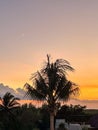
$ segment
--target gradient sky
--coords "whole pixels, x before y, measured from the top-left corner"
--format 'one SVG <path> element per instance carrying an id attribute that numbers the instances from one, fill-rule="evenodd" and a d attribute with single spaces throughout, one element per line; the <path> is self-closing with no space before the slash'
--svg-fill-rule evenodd
<path id="1" fill-rule="evenodd" d="M 69 74 L 68 78 L 78 84 L 80 88 L 80 99 L 91 100 L 98 100 L 98 0 L 5 0 L 0 1 L 0 83 L 4 83 L 4 84 L 9 86 L 15 88 L 21 87 L 22 88 L 26 81 L 32 83 L 29 79 L 31 77 L 31 73 L 35 72 L 39 70 L 46 58 L 46 54 L 50 54 L 53 59 L 62 58 L 68 60 L 75 69 L 75 72 Z"/>

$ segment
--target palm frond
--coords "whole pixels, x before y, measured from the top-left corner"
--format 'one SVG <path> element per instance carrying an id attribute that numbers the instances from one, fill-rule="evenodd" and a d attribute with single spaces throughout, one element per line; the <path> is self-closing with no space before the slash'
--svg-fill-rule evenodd
<path id="1" fill-rule="evenodd" d="M 66 85 L 65 83 L 65 85 L 61 90 L 61 92 L 60 90 L 57 98 L 60 99 L 67 101 L 69 98 L 70 100 L 70 98 L 73 94 L 75 97 L 78 93 L 79 95 L 79 88 L 74 86 L 76 86 L 76 84 L 72 83 L 74 82 L 68 81 Z M 75 87 L 75 88 L 74 89 L 74 87 Z"/>
<path id="2" fill-rule="evenodd" d="M 45 98 L 45 94 L 44 93 L 40 93 L 42 92 L 34 88 L 27 83 L 26 83 L 24 87 L 25 87 L 27 91 L 27 95 L 30 95 L 33 99 L 44 100 Z"/>
<path id="3" fill-rule="evenodd" d="M 4 96 L 2 100 L 2 103 L 5 105 L 3 106 L 7 106 L 12 98 L 14 98 L 14 97 L 11 93 L 7 92 Z"/>
<path id="4" fill-rule="evenodd" d="M 21 99 L 17 98 L 14 98 L 9 102 L 8 106 L 9 108 L 14 107 L 18 105 L 19 107 L 19 103 L 16 101 Z"/>

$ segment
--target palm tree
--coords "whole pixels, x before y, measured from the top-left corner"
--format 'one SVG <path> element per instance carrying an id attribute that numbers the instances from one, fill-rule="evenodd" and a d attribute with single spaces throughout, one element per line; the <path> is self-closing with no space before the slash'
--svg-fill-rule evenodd
<path id="1" fill-rule="evenodd" d="M 44 66 L 40 71 L 38 71 L 32 75 L 31 79 L 33 82 L 33 86 L 32 86 L 27 83 L 26 82 L 25 87 L 27 90 L 27 94 L 32 95 L 30 96 L 34 99 L 43 100 L 45 100 L 48 106 L 48 108 L 50 115 L 50 130 L 54 130 L 54 118 L 57 112 L 60 105 L 60 101 L 67 101 L 69 100 L 71 95 L 75 95 L 79 93 L 78 92 L 79 88 L 76 85 L 76 84 L 68 80 L 67 81 L 66 74 L 67 76 L 66 70 L 73 71 L 75 70 L 73 69 L 68 61 L 62 59 L 58 59 L 54 62 L 50 62 L 50 57 L 51 56 L 47 55 L 47 61 Z"/>
<path id="2" fill-rule="evenodd" d="M 8 92 L 4 94 L 6 95 L 2 96 L 4 97 L 2 98 L 1 99 L 0 109 L 3 110 L 4 110 L 8 112 L 12 109 L 18 107 L 19 105 L 20 104 L 16 101 L 20 99 L 19 98 L 15 98 L 14 95 L 13 95 L 9 92 Z"/>
<path id="3" fill-rule="evenodd" d="M 11 117 L 15 122 L 16 118 L 14 114 L 13 114 L 11 110 L 15 108 L 19 107 L 19 103 L 16 101 L 20 99 L 19 98 L 15 98 L 14 95 L 13 96 L 10 92 L 6 92 L 8 93 L 4 93 L 6 94 L 2 97 L 4 98 L 0 98 L 1 101 L 0 106 L 0 111 L 4 112 L 6 115 L 6 116 Z"/>

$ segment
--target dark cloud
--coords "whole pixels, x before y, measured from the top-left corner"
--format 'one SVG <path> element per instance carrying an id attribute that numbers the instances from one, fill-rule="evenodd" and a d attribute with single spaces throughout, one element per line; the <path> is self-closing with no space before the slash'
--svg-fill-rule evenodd
<path id="1" fill-rule="evenodd" d="M 28 98 L 29 100 L 29 97 L 26 96 L 26 91 L 24 89 L 18 88 L 15 90 L 12 88 L 8 86 L 3 84 L 2 82 L 0 85 L 0 97 L 3 97 L 6 92 L 10 92 L 12 94 L 16 97 L 20 98 L 21 99 L 27 99 Z"/>

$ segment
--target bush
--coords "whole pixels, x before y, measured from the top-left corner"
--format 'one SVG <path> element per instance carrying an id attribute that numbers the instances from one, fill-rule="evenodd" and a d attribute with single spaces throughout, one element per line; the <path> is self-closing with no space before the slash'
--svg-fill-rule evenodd
<path id="1" fill-rule="evenodd" d="M 59 128 L 56 130 L 67 130 L 67 127 L 66 129 L 64 123 L 60 123 L 62 124 L 59 124 Z"/>

